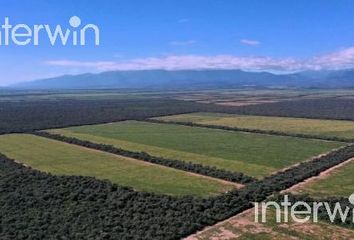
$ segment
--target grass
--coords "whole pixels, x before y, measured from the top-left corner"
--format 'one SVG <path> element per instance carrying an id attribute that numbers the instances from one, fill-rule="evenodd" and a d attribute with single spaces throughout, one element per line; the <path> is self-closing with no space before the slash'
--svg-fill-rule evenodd
<path id="1" fill-rule="evenodd" d="M 59 175 L 70 175 L 93 176 L 99 179 L 106 179 L 123 186 L 130 186 L 137 190 L 173 195 L 187 195 L 204 196 L 215 195 L 233 189 L 234 185 L 217 180 L 192 174 L 182 171 L 151 164 L 133 159 L 122 157 L 77 146 L 36 136 L 24 134 L 0 135 L 0 152 L 25 164 L 29 165 L 33 168 Z"/>
<path id="2" fill-rule="evenodd" d="M 322 136 L 332 136 L 350 139 L 354 139 L 354 121 L 328 120 L 308 119 L 296 118 L 278 117 L 258 116 L 236 115 L 212 113 L 194 113 L 190 114 L 185 114 L 156 118 L 158 119 L 168 121 L 195 122 L 194 123 L 226 126 L 252 129 L 271 130 L 292 133 L 297 133 Z"/>
<path id="3" fill-rule="evenodd" d="M 110 144 L 119 147 L 134 151 L 144 151 L 154 155 L 172 158 L 199 163 L 229 170 L 243 172 L 249 175 L 257 177 L 263 177 L 277 170 L 299 162 L 342 145 L 342 143 L 304 139 L 237 132 L 233 132 L 214 129 L 200 128 L 169 124 L 161 124 L 132 121 L 127 121 L 118 123 L 73 127 L 64 129 L 50 130 L 52 132 L 100 143 Z"/>
<path id="4" fill-rule="evenodd" d="M 305 185 L 305 186 L 295 192 L 299 193 L 307 193 L 311 196 L 316 198 L 329 197 L 339 197 L 337 196 L 348 197 L 354 193 L 354 161 L 349 162 L 351 163 L 346 164 L 339 168 L 333 171 L 329 176 L 322 179 L 318 179 L 318 180 Z"/>

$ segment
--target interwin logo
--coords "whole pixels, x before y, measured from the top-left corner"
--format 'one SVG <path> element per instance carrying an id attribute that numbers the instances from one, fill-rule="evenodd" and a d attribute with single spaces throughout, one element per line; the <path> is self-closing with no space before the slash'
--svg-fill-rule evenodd
<path id="1" fill-rule="evenodd" d="M 100 44 L 100 31 L 97 25 L 93 24 L 87 24 L 81 27 L 81 19 L 76 16 L 72 16 L 69 20 L 69 27 L 64 27 L 64 28 L 60 25 L 56 25 L 54 28 L 47 24 L 43 24 L 30 26 L 26 24 L 21 24 L 11 25 L 9 17 L 5 18 L 0 30 L 0 46 L 4 46 L 15 45 L 22 46 L 31 45 L 38 46 L 45 41 L 49 41 L 52 46 L 59 44 L 64 46 L 68 45 L 75 46 L 85 46 L 87 41 L 86 40 L 86 34 L 94 37 L 94 45 L 97 46 Z"/>
<path id="2" fill-rule="evenodd" d="M 284 195 L 284 199 L 280 203 L 275 201 L 271 201 L 259 203 L 255 203 L 255 222 L 259 223 L 260 222 L 264 223 L 267 222 L 267 208 L 274 208 L 276 212 L 276 223 L 287 223 L 291 221 L 298 223 L 305 223 L 311 221 L 315 223 L 318 223 L 320 209 L 322 208 L 322 215 L 326 215 L 330 222 L 334 223 L 335 221 L 344 223 L 348 221 L 348 219 L 354 223 L 354 207 L 342 206 L 340 202 L 335 202 L 333 205 L 328 202 L 313 202 L 309 203 L 302 201 L 289 202 L 289 195 Z M 348 202 L 352 205 L 354 205 L 354 193 L 348 198 Z M 261 217 L 261 220 L 258 218 Z"/>

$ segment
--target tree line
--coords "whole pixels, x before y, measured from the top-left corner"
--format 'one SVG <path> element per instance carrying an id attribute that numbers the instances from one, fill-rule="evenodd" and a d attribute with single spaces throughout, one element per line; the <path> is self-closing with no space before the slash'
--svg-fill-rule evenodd
<path id="1" fill-rule="evenodd" d="M 322 119 L 350 120 L 353 121 L 354 119 L 354 99 L 347 99 L 341 98 L 330 97 L 326 98 L 312 99 L 307 99 L 287 101 L 283 101 L 272 103 L 268 103 L 253 105 L 243 106 L 231 108 L 215 109 L 215 111 L 226 113 L 242 114 L 247 115 L 275 116 L 284 117 L 297 117 L 301 118 Z"/>
<path id="2" fill-rule="evenodd" d="M 25 167 L 0 154 L 0 239 L 43 239 L 47 238 L 60 239 L 180 239 L 205 227 L 230 217 L 252 207 L 252 202 L 265 200 L 268 196 L 277 193 L 342 162 L 354 156 L 354 145 L 349 145 L 307 162 L 303 163 L 260 180 L 250 179 L 246 176 L 196 164 L 154 157 L 143 153 L 126 153 L 131 157 L 144 159 L 158 163 L 163 161 L 173 167 L 202 174 L 208 174 L 231 181 L 244 181 L 248 184 L 243 188 L 217 196 L 203 199 L 189 196 L 179 198 L 136 191 L 107 182 L 88 177 L 70 176 L 56 176 Z M 5 102 L 0 103 L 0 133 L 29 132 L 43 129 L 112 122 L 131 119 L 142 120 L 152 117 L 202 111 L 260 115 L 354 120 L 353 110 L 354 100 L 333 99 L 305 100 L 236 108 L 217 106 L 158 98 L 152 99 L 103 100 L 72 100 Z M 100 146 L 100 151 L 117 151 L 105 146 Z M 85 147 L 92 146 L 89 141 Z"/>
<path id="3" fill-rule="evenodd" d="M 2 155 L 0 157 L 0 215 L 1 223 L 0 234 L 5 239 L 41 239 L 45 238 L 66 239 L 159 239 L 169 240 L 180 239 L 217 222 L 226 219 L 252 207 L 253 202 L 265 200 L 268 196 L 277 193 L 342 162 L 354 156 L 354 145 L 349 145 L 308 162 L 304 162 L 298 165 L 247 185 L 243 188 L 234 190 L 218 196 L 206 198 L 200 198 L 188 196 L 177 197 L 141 192 L 90 177 L 68 176 L 56 176 L 25 167 Z"/>
<path id="4" fill-rule="evenodd" d="M 323 136 L 306 134 L 285 132 L 270 130 L 253 129 L 245 128 L 233 127 L 217 125 L 207 124 L 202 124 L 190 122 L 174 121 L 169 121 L 171 120 L 166 121 L 157 119 L 147 119 L 143 121 L 155 123 L 170 124 L 174 124 L 187 126 L 194 127 L 200 127 L 216 129 L 231 131 L 242 132 L 246 132 L 262 134 L 281 136 L 295 137 L 299 138 L 316 139 L 330 141 L 344 142 L 349 143 L 354 142 L 354 139 L 343 138 L 334 136 Z"/>
<path id="5" fill-rule="evenodd" d="M 91 142 L 72 137 L 68 137 L 58 134 L 54 134 L 47 132 L 41 131 L 39 132 L 33 132 L 33 134 L 39 136 L 61 141 L 68 143 L 77 145 L 114 154 L 136 159 L 177 169 L 187 171 L 228 181 L 237 183 L 246 184 L 256 181 L 257 179 L 246 175 L 240 172 L 234 172 L 200 164 L 179 160 L 153 156 L 147 153 L 143 152 L 138 152 L 130 151 L 115 147 L 111 145 L 96 143 Z"/>
<path id="6" fill-rule="evenodd" d="M 69 176 L 56 176 L 21 166 L 1 154 L 0 159 L 0 218 L 1 222 L 0 233 L 1 239 L 13 240 L 32 239 L 134 239 L 144 240 L 148 239 L 161 240 L 179 239 L 206 226 L 216 223 L 222 215 L 213 216 L 211 209 L 217 208 L 223 204 L 210 199 L 190 197 L 175 197 L 135 191 L 130 188 L 118 186 L 107 181 L 98 180 L 91 177 Z M 235 198 L 234 210 L 241 211 L 250 205 L 247 201 Z"/>
<path id="7" fill-rule="evenodd" d="M 354 99 L 340 99 L 330 98 L 310 100 L 299 100 L 239 107 L 222 106 L 218 105 L 197 103 L 196 102 L 175 100 L 164 97 L 149 98 L 145 97 L 130 99 L 91 99 L 87 100 L 77 99 L 71 99 L 49 100 L 42 101 L 38 100 L 6 101 L 0 102 L 0 134 L 27 132 L 52 128 L 59 128 L 84 125 L 105 123 L 126 120 L 143 120 L 154 117 L 196 112 L 214 112 L 240 114 L 274 116 L 295 117 L 329 119 L 354 120 Z"/>
<path id="8" fill-rule="evenodd" d="M 197 103 L 160 98 L 137 98 L 135 99 L 111 99 L 83 100 L 73 99 L 37 101 L 16 101 L 0 102 L 0 134 L 13 133 L 19 133 L 45 129 L 56 128 L 113 122 L 125 120 L 142 120 L 150 117 L 202 111 L 207 108 L 205 105 Z"/>

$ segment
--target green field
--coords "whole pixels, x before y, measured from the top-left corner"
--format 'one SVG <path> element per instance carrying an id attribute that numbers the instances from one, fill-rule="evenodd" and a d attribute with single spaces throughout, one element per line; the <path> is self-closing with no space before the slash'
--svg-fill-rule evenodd
<path id="1" fill-rule="evenodd" d="M 354 163 L 353 161 L 337 169 L 332 172 L 327 176 L 305 185 L 298 190 L 296 190 L 296 193 L 307 193 L 314 197 L 339 197 L 337 196 L 348 197 L 354 193 Z"/>
<path id="2" fill-rule="evenodd" d="M 186 114 L 162 117 L 156 119 L 167 121 L 194 122 L 194 123 L 216 125 L 252 129 L 271 130 L 276 131 L 301 134 L 305 134 L 323 136 L 348 138 L 349 139 L 354 139 L 354 121 L 328 120 L 308 119 L 296 118 L 278 117 L 258 116 L 236 115 L 212 113 L 193 113 L 191 114 Z"/>
<path id="3" fill-rule="evenodd" d="M 98 143 L 109 144 L 129 150 L 136 151 L 144 151 L 154 155 L 194 162 L 229 170 L 243 172 L 249 175 L 257 177 L 263 177 L 277 170 L 310 158 L 316 155 L 329 151 L 334 148 L 342 146 L 342 143 L 305 139 L 238 132 L 233 132 L 214 129 L 192 127 L 170 124 L 161 124 L 132 121 L 127 121 L 115 123 L 86 126 L 74 127 L 63 129 L 50 130 L 50 132 L 78 138 Z"/>
<path id="4" fill-rule="evenodd" d="M 229 190 L 235 187 L 232 183 L 229 184 L 218 180 L 191 174 L 190 173 L 144 162 L 107 153 L 93 150 L 57 141 L 31 135 L 22 134 L 0 135 L 0 152 L 25 164 L 37 169 L 59 175 L 71 175 L 94 176 L 100 179 L 106 179 L 123 186 L 130 186 L 137 190 L 175 195 L 191 195 L 202 196 L 215 195 Z"/>

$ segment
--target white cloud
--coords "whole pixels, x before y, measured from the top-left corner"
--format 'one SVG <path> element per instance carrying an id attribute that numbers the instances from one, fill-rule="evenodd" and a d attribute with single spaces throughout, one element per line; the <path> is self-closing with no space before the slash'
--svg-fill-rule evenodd
<path id="1" fill-rule="evenodd" d="M 74 61 L 68 60 L 55 60 L 45 62 L 46 64 L 58 66 L 71 67 L 94 68 L 101 71 L 114 70 L 132 70 L 155 69 L 177 70 L 186 69 L 233 69 L 256 70 L 263 70 L 267 69 L 271 70 L 284 71 L 295 70 L 298 66 L 297 61 L 290 59 L 274 59 L 267 57 L 239 57 L 228 55 L 207 56 L 187 55 L 181 56 L 152 57 L 148 58 L 139 58 L 126 61 L 119 61 L 115 62 L 109 61 L 104 62 L 100 61 L 96 62 Z"/>
<path id="2" fill-rule="evenodd" d="M 194 40 L 187 40 L 185 41 L 173 41 L 169 42 L 170 45 L 177 46 L 186 46 L 195 44 L 197 42 Z"/>
<path id="3" fill-rule="evenodd" d="M 310 64 L 313 66 L 309 66 L 316 69 L 334 69 L 349 68 L 353 68 L 354 66 L 354 47 L 344 49 L 324 55 L 316 57 L 313 58 Z"/>
<path id="4" fill-rule="evenodd" d="M 162 69 L 171 70 L 194 69 L 239 69 L 253 71 L 267 71 L 292 72 L 306 70 L 326 70 L 337 69 L 354 68 L 354 47 L 319 56 L 314 57 L 307 59 L 285 58 L 278 58 L 258 56 L 242 56 L 226 55 L 204 56 L 193 55 L 171 56 L 157 57 L 139 58 L 127 60 L 115 61 L 83 61 L 61 60 L 53 60 L 44 62 L 48 65 L 59 66 L 69 68 L 76 68 L 89 69 L 93 71 L 122 70 L 135 70 Z"/>
<path id="5" fill-rule="evenodd" d="M 260 45 L 260 42 L 256 40 L 242 39 L 241 38 L 240 43 L 251 46 L 256 46 Z"/>

